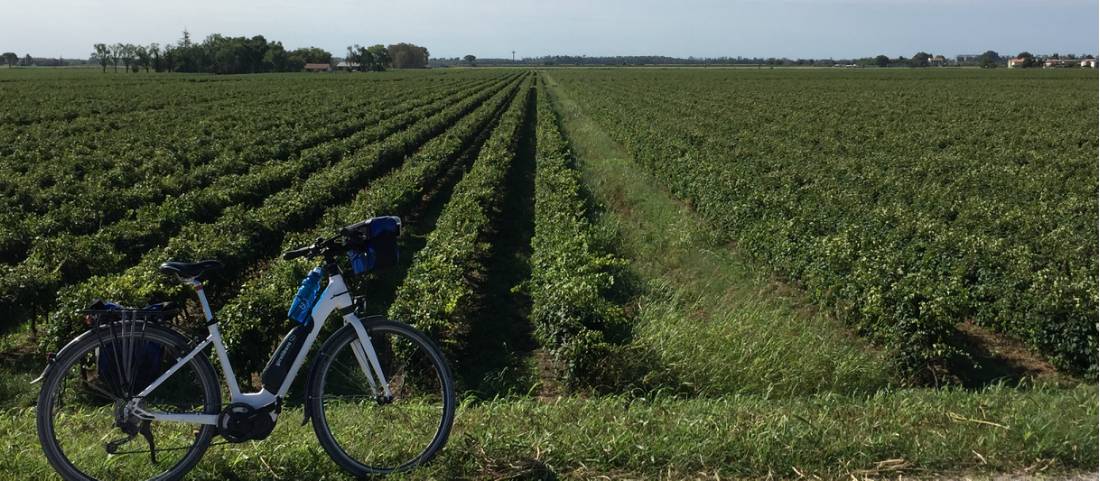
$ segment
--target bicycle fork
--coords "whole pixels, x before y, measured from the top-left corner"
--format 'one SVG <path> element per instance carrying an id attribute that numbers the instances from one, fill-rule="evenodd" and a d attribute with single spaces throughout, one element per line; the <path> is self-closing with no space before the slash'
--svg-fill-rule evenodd
<path id="1" fill-rule="evenodd" d="M 369 335 L 358 318 L 351 314 L 345 317 L 345 323 L 351 324 L 356 332 L 358 339 L 351 343 L 352 350 L 363 373 L 370 385 L 374 396 L 381 402 L 387 402 L 392 401 L 393 396 L 387 379 L 379 361 L 377 354 Z M 365 350 L 363 346 L 368 346 Z"/>

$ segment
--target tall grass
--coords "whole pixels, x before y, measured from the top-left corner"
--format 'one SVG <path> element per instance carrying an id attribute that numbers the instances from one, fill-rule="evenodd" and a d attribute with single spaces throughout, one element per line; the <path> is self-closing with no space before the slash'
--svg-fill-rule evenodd
<path id="1" fill-rule="evenodd" d="M 882 355 L 851 334 L 841 323 L 804 306 L 796 296 L 752 267 L 734 248 L 716 243 L 714 231 L 684 205 L 674 201 L 654 181 L 632 164 L 630 157 L 595 124 L 551 77 L 545 73 L 555 105 L 564 117 L 564 124 L 594 197 L 606 207 L 602 219 L 606 228 L 618 232 L 622 250 L 631 259 L 631 267 L 645 283 L 645 293 L 639 301 L 639 317 L 635 342 L 661 359 L 658 368 L 670 372 L 679 386 L 701 395 L 743 394 L 750 393 L 776 397 L 795 396 L 822 392 L 869 393 L 895 382 L 895 375 Z"/>
<path id="2" fill-rule="evenodd" d="M 719 399 L 562 398 L 549 403 L 526 397 L 462 405 L 449 445 L 434 463 L 396 479 L 581 479 L 602 476 L 639 479 L 675 478 L 797 478 L 814 475 L 824 478 L 921 476 L 955 473 L 970 475 L 1004 472 L 1049 474 L 1097 469 L 1097 394 L 1094 388 L 1083 386 L 1071 389 L 1018 389 L 994 387 L 979 391 L 918 389 L 883 392 L 870 397 L 829 394 L 779 400 L 755 396 L 735 396 Z M 271 438 L 262 442 L 212 447 L 187 480 L 346 479 L 322 451 L 309 427 L 299 425 L 301 410 L 288 407 Z M 0 411 L 0 429 L 5 435 L 6 455 L 0 459 L 0 473 L 11 479 L 56 479 L 42 455 L 34 434 L 33 408 Z M 383 450 L 387 444 L 377 439 L 363 439 Z"/>

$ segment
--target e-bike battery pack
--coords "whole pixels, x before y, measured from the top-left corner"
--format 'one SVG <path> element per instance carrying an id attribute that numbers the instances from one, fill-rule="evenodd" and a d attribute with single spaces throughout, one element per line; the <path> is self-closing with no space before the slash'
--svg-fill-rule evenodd
<path id="1" fill-rule="evenodd" d="M 298 325 L 288 333 L 280 343 L 275 353 L 266 366 L 261 375 L 262 386 L 270 392 L 278 392 L 286 378 L 294 361 L 298 356 L 312 327 L 311 325 Z"/>

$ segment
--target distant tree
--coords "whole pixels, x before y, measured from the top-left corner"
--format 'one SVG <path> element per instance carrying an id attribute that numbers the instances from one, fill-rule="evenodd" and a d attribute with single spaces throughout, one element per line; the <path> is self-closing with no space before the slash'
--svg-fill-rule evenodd
<path id="1" fill-rule="evenodd" d="M 288 58 L 292 60 L 299 61 L 303 63 L 323 63 L 327 64 L 331 63 L 332 58 L 332 54 L 324 49 L 313 47 L 295 49 L 295 50 L 288 52 Z"/>
<path id="2" fill-rule="evenodd" d="M 378 44 L 368 47 L 364 47 L 357 44 L 348 48 L 348 58 L 353 59 L 358 65 L 359 71 L 383 71 L 386 67 L 390 65 L 390 57 L 384 45 Z"/>
<path id="3" fill-rule="evenodd" d="M 369 61 L 369 70 L 374 71 L 383 71 L 391 65 L 392 60 L 385 46 L 378 43 L 367 48 L 367 50 Z"/>
<path id="4" fill-rule="evenodd" d="M 283 72 L 288 70 L 289 57 L 288 53 L 280 42 L 272 42 L 265 51 L 263 58 L 263 63 L 264 71 L 268 71 Z M 296 70 L 302 70 L 299 66 Z"/>
<path id="5" fill-rule="evenodd" d="M 463 59 L 467 64 L 471 66 L 475 66 L 477 57 L 471 54 L 468 54 L 463 57 Z"/>
<path id="6" fill-rule="evenodd" d="M 100 64 L 104 73 L 105 73 L 107 67 L 111 62 L 111 54 L 110 49 L 106 44 L 98 43 L 93 45 L 94 51 L 91 57 Z"/>
<path id="7" fill-rule="evenodd" d="M 125 48 L 124 44 L 118 43 L 111 45 L 108 51 L 109 53 L 109 57 L 113 66 L 115 72 L 119 71 L 118 70 L 118 66 L 119 62 L 123 55 Z"/>
<path id="8" fill-rule="evenodd" d="M 243 47 L 246 66 L 243 70 L 248 73 L 267 72 L 272 71 L 273 66 L 265 61 L 265 57 L 267 53 L 273 50 L 277 50 L 275 55 L 279 60 L 281 65 L 285 66 L 285 49 L 280 42 L 268 42 L 264 36 L 257 35 L 249 39 L 244 40 L 242 47 Z"/>
<path id="9" fill-rule="evenodd" d="M 135 58 L 134 66 L 136 71 L 138 66 L 144 68 L 145 72 L 149 71 L 151 64 L 152 57 L 145 46 L 138 45 L 133 47 L 133 50 Z"/>
<path id="10" fill-rule="evenodd" d="M 169 71 L 190 72 L 215 72 L 213 66 L 214 62 L 213 55 L 214 44 L 210 43 L 205 46 L 198 45 L 192 42 L 190 34 L 185 28 L 176 45 L 165 49 L 166 64 Z M 212 35 L 207 39 L 207 43 L 222 37 L 221 35 Z"/>
<path id="11" fill-rule="evenodd" d="M 349 68 L 351 63 L 358 63 L 359 51 L 361 47 L 357 44 L 347 47 L 346 52 L 345 58 L 345 62 L 349 64 Z"/>
<path id="12" fill-rule="evenodd" d="M 911 67 L 928 67 L 929 65 L 930 54 L 923 52 L 919 52 L 912 57 L 909 62 Z"/>
<path id="13" fill-rule="evenodd" d="M 160 45 L 157 43 L 151 43 L 146 49 L 150 57 L 150 62 L 155 72 L 162 72 L 164 69 L 161 53 Z"/>
<path id="14" fill-rule="evenodd" d="M 874 58 L 875 65 L 879 67 L 886 67 L 890 65 L 890 58 L 885 55 L 879 55 Z"/>
<path id="15" fill-rule="evenodd" d="M 360 70 L 364 69 L 365 58 L 368 54 L 365 48 L 357 44 L 347 47 L 347 53 L 346 51 L 345 61 L 348 65 L 349 70 L 353 70 L 357 68 Z"/>
<path id="16" fill-rule="evenodd" d="M 18 55 L 13 52 L 5 52 L 2 54 L 0 54 L 0 59 L 9 66 L 8 67 L 10 68 L 16 64 L 19 59 Z"/>
<path id="17" fill-rule="evenodd" d="M 1001 60 L 999 55 L 996 51 L 988 50 L 978 57 L 978 63 L 980 67 L 985 68 L 995 68 L 1000 64 Z"/>
<path id="18" fill-rule="evenodd" d="M 1020 53 L 1015 57 L 1022 60 L 1020 67 L 1025 68 L 1030 68 L 1035 67 L 1039 64 L 1034 57 L 1030 52 L 1025 51 Z"/>
<path id="19" fill-rule="evenodd" d="M 202 43 L 183 50 L 188 54 L 191 71 L 207 72 L 219 74 L 233 74 L 265 72 L 270 70 L 270 66 L 264 63 L 266 51 L 272 47 L 262 35 L 247 37 L 229 37 L 218 34 L 211 34 Z"/>
<path id="20" fill-rule="evenodd" d="M 424 68 L 428 66 L 429 57 L 429 53 L 427 49 L 413 44 L 405 43 L 400 43 L 387 46 L 386 50 L 394 68 Z"/>
<path id="21" fill-rule="evenodd" d="M 34 65 L 34 61 L 28 52 L 24 57 L 21 63 L 22 66 L 32 66 Z"/>
<path id="22" fill-rule="evenodd" d="M 118 55 L 120 60 L 124 66 L 124 70 L 130 71 L 131 66 L 136 66 L 136 47 L 131 44 L 116 44 L 116 48 L 118 49 Z"/>
<path id="23" fill-rule="evenodd" d="M 365 47 L 359 47 L 356 58 L 358 59 L 358 64 L 357 69 L 362 72 L 366 72 L 371 70 L 374 60 L 370 51 Z"/>
<path id="24" fill-rule="evenodd" d="M 353 61 L 356 55 L 357 55 L 358 45 L 354 45 L 352 46 L 347 46 L 345 56 L 345 62 L 349 62 Z"/>

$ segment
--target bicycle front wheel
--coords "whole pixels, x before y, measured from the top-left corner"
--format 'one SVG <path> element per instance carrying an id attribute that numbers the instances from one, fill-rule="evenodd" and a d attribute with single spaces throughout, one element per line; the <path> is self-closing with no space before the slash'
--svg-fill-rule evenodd
<path id="1" fill-rule="evenodd" d="M 313 426 L 321 444 L 333 460 L 352 475 L 363 476 L 409 470 L 428 461 L 446 444 L 455 414 L 454 381 L 439 348 L 420 332 L 405 324 L 380 319 L 363 322 L 389 390 L 388 396 L 370 365 L 354 328 L 348 325 L 337 331 L 324 345 L 317 356 L 314 376 L 309 389 Z"/>

